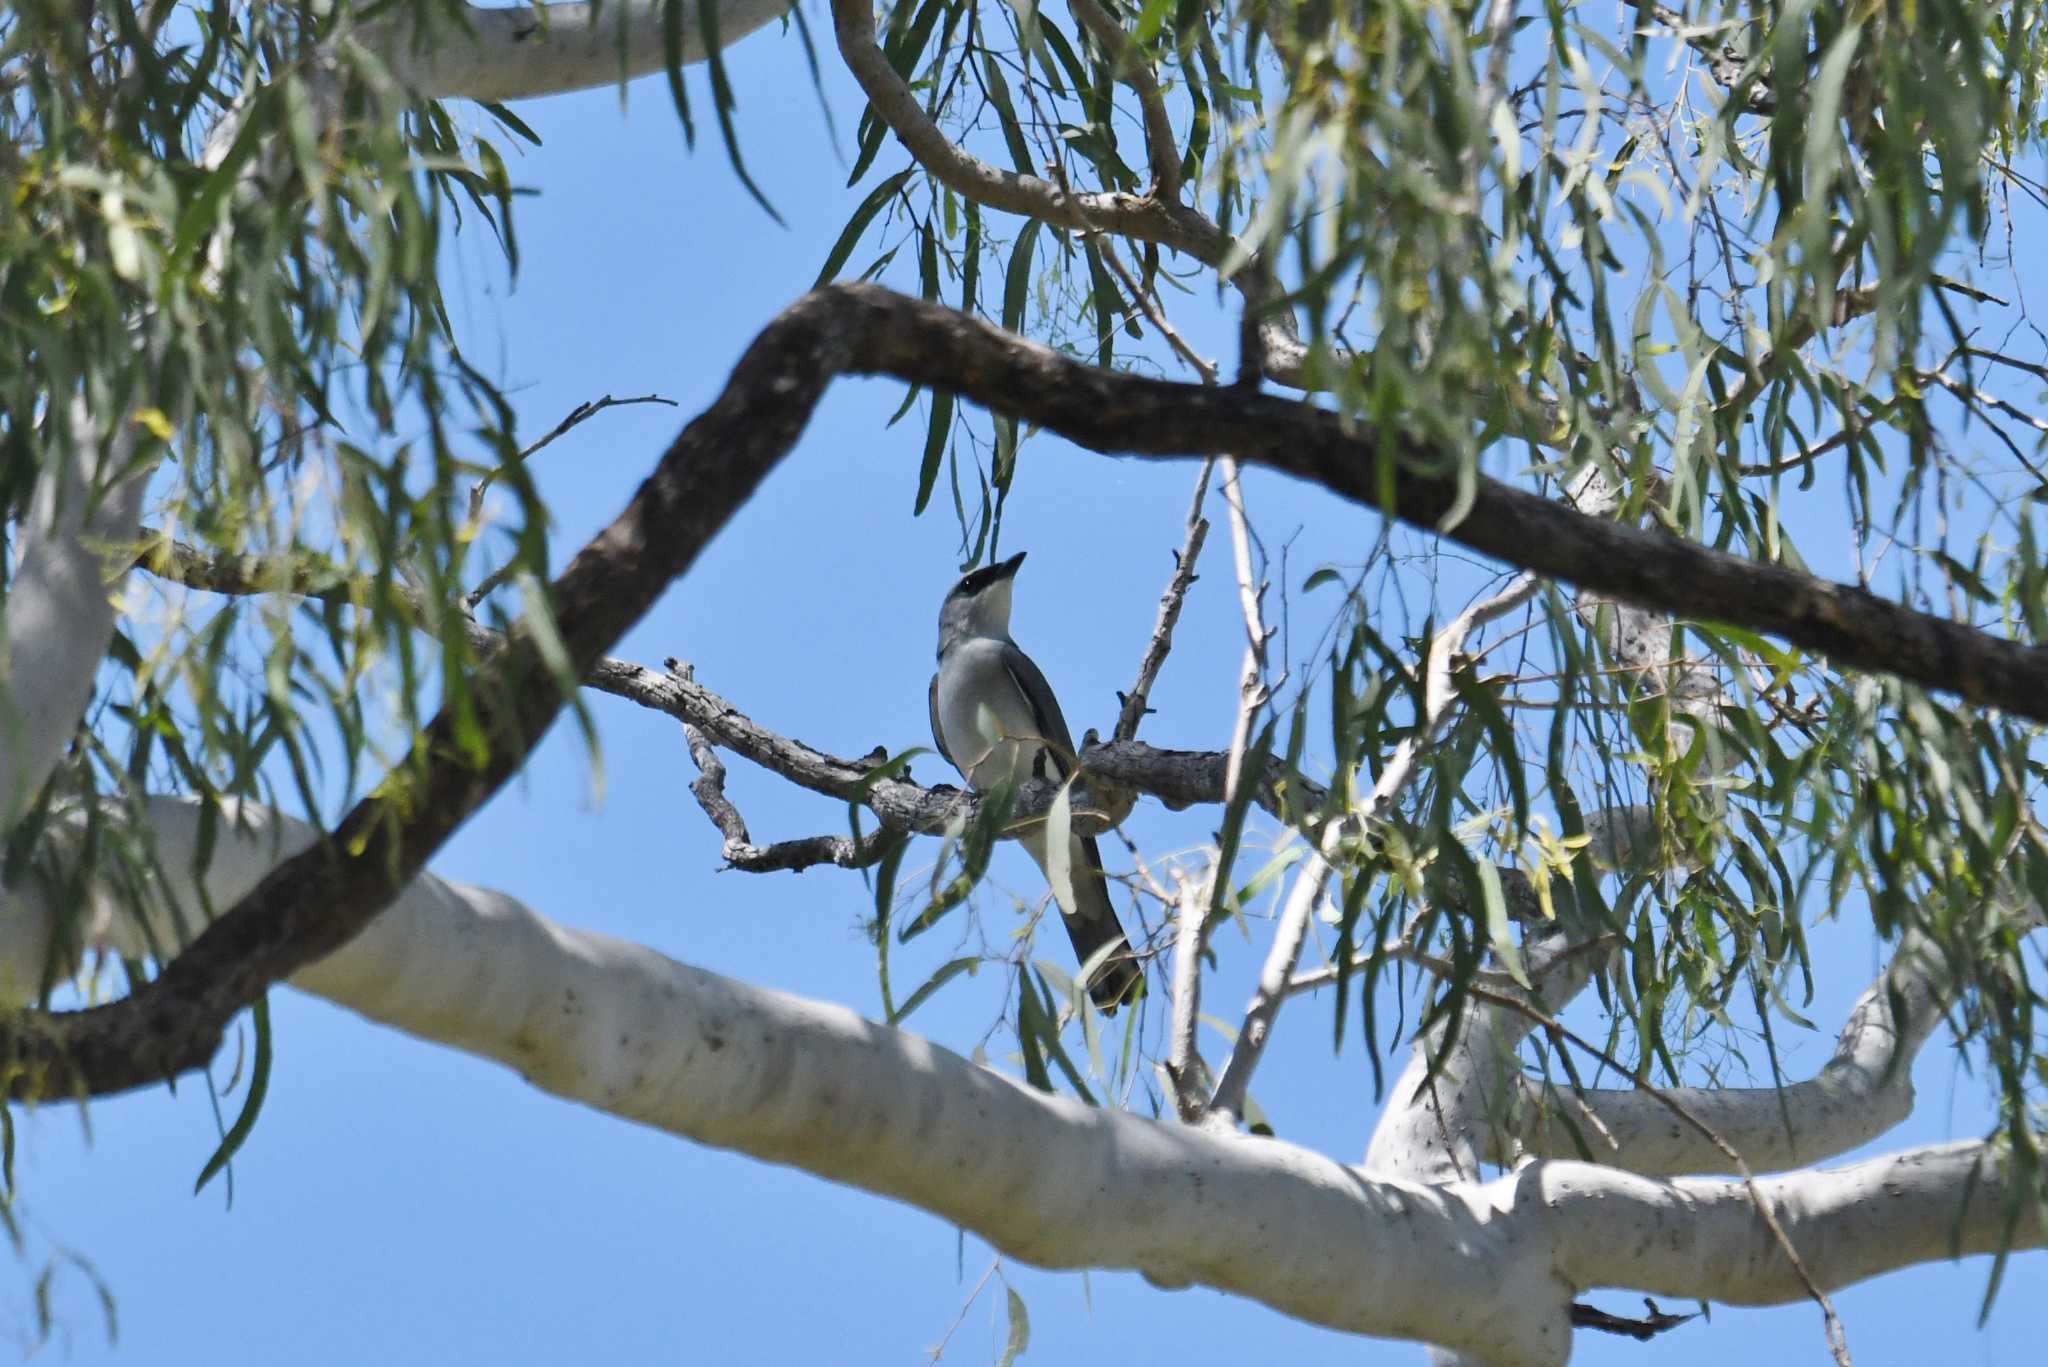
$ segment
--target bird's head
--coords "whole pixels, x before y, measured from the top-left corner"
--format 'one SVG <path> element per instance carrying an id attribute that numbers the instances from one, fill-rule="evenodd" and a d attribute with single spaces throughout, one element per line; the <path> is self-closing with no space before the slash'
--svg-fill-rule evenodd
<path id="1" fill-rule="evenodd" d="M 939 652 L 942 656 L 954 642 L 979 637 L 1007 638 L 1011 613 L 1013 580 L 1025 557 L 1024 551 L 1005 560 L 976 569 L 960 578 L 948 593 L 942 606 L 939 622 Z"/>

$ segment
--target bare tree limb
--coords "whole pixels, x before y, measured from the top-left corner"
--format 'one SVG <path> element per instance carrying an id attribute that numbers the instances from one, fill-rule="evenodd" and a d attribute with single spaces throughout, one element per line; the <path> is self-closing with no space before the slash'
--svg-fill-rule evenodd
<path id="1" fill-rule="evenodd" d="M 1823 1314 L 1829 1346 L 1838 1367 L 1853 1367 L 1842 1322 L 1827 1292 L 1825 1279 L 1817 1278 L 1794 1241 L 1783 1213 L 1770 1201 L 1760 1181 L 1738 1151 L 1698 1115 L 1691 1111 L 1670 1091 L 1652 1084 L 1641 1068 L 1629 1068 L 1600 1047 L 1562 1024 L 1537 1001 L 1514 993 L 1500 993 L 1474 984 L 1468 991 L 1514 1014 L 1522 1015 L 1559 1044 L 1569 1044 L 1636 1082 L 1637 1086 L 1720 1153 L 1749 1196 L 1755 1212 L 1777 1246 L 1778 1255 Z"/>
<path id="2" fill-rule="evenodd" d="M 6 832 L 56 768 L 91 698 L 94 675 L 103 660 L 116 623 L 109 582 L 120 575 L 119 553 L 134 538 L 148 473 L 128 471 L 138 433 L 129 410 L 117 410 L 114 429 L 108 432 L 82 399 L 58 407 L 43 423 L 68 422 L 69 448 L 44 431 L 46 461 L 29 498 L 18 536 L 19 559 L 6 586 L 4 618 L 0 618 L 0 833 Z"/>
<path id="3" fill-rule="evenodd" d="M 1235 1043 L 1204 1114 L 1204 1123 L 1234 1130 L 1240 1122 L 1246 1105 L 1251 1077 L 1261 1061 L 1305 943 L 1314 907 L 1321 901 L 1333 869 L 1330 861 L 1345 838 L 1345 824 L 1334 820 L 1325 824 L 1317 845 L 1299 869 L 1277 921 L 1273 939 Z"/>
<path id="4" fill-rule="evenodd" d="M 1257 582 L 1251 556 L 1249 521 L 1244 505 L 1237 461 L 1226 455 L 1218 458 L 1222 476 L 1220 491 L 1229 513 L 1233 560 L 1239 592 L 1239 604 L 1246 628 L 1246 648 L 1240 673 L 1239 700 L 1229 750 L 1225 784 L 1226 800 L 1235 800 L 1243 774 L 1243 767 L 1258 715 L 1272 694 L 1264 681 L 1267 645 L 1273 632 L 1263 623 L 1262 602 L 1266 584 Z"/>
<path id="5" fill-rule="evenodd" d="M 1456 1038 L 1448 1036 L 1446 1021 L 1421 1035 L 1392 1091 L 1392 1101 L 1379 1118 L 1365 1155 L 1366 1170 L 1429 1183 L 1475 1179 L 1491 1122 L 1506 1111 L 1519 1070 L 1514 1051 L 1537 1025 L 1528 1012 L 1468 1009 Z M 1563 928 L 1552 925 L 1525 940 L 1520 950 L 1531 991 L 1512 984 L 1490 994 L 1478 981 L 1468 981 L 1467 992 L 1483 1001 L 1499 997 L 1521 1003 L 1561 1004 L 1572 1000 L 1591 978 L 1597 958 Z"/>
<path id="6" fill-rule="evenodd" d="M 1210 1113 L 1234 1125 L 1241 1114 L 1252 1072 L 1256 1069 L 1282 1005 L 1293 992 L 1293 980 L 1314 910 L 1332 873 L 1331 859 L 1353 830 L 1371 828 L 1385 818 L 1418 769 L 1420 755 L 1433 742 L 1448 716 L 1453 695 L 1450 677 L 1455 659 L 1473 630 L 1515 609 L 1535 594 L 1542 581 L 1525 573 L 1506 589 L 1467 608 L 1432 639 L 1425 669 L 1424 712 L 1411 736 L 1403 740 L 1381 772 L 1373 790 L 1346 821 L 1331 821 L 1320 834 L 1317 845 L 1298 874 L 1279 918 L 1272 945 L 1232 1053 L 1211 1102 Z M 1256 599 L 1247 592 L 1248 628 L 1257 634 Z"/>
<path id="7" fill-rule="evenodd" d="M 925 112 L 916 95 L 890 65 L 876 41 L 872 0 L 831 0 L 839 52 L 880 118 L 924 169 L 954 191 L 986 206 L 1078 232 L 1109 232 L 1160 244 L 1212 267 L 1220 267 L 1232 250 L 1232 240 L 1211 220 L 1175 199 L 1113 191 L 1075 193 L 1045 178 L 995 167 L 952 141 Z M 1279 310 L 1263 318 L 1266 374 L 1277 383 L 1301 387 L 1306 383 L 1308 351 L 1295 334 L 1291 311 Z M 1232 275 L 1230 283 L 1244 295 L 1248 307 L 1263 303 L 1270 292 L 1255 262 Z"/>
<path id="8" fill-rule="evenodd" d="M 692 759 L 700 773 L 691 786 L 692 795 L 724 839 L 722 854 L 729 866 L 749 872 L 791 871 L 827 863 L 849 868 L 865 868 L 879 861 L 888 850 L 903 839 L 903 833 L 884 826 L 856 840 L 852 835 L 821 835 L 778 842 L 766 847 L 754 845 L 743 818 L 724 791 L 726 769 L 702 729 L 686 719 L 681 724 Z M 692 667 L 672 659 L 665 662 L 671 674 L 686 682 L 694 681 Z"/>
<path id="9" fill-rule="evenodd" d="M 1826 1161 L 1881 1136 L 1905 1118 L 1913 1107 L 1912 1060 L 1940 1020 L 1950 977 L 1936 950 L 1921 936 L 1909 933 L 1895 949 L 1891 963 L 1851 1009 L 1831 1058 L 1814 1077 L 1777 1088 L 1665 1087 L 1660 1092 L 1737 1150 L 1754 1170 L 1773 1171 Z M 1515 1126 L 1498 1136 L 1537 1156 L 1581 1156 L 1562 1115 L 1583 1127 L 1594 1126 L 1610 1138 L 1596 1157 L 1602 1162 L 1647 1175 L 1730 1172 L 1725 1152 L 1694 1127 L 1679 1120 L 1666 1103 L 1642 1089 L 1547 1090 L 1525 1076 Z M 1511 1162 L 1511 1151 L 1498 1145 L 1487 1156 L 1495 1163 Z"/>
<path id="10" fill-rule="evenodd" d="M 848 1010 L 730 981 L 634 944 L 548 922 L 509 896 L 424 875 L 405 885 L 389 914 L 339 952 L 294 974 L 293 984 L 407 1033 L 505 1064 L 539 1088 L 636 1122 L 906 1201 L 1036 1266 L 1135 1268 L 1159 1282 L 1205 1284 L 1331 1328 L 1446 1344 L 1506 1367 L 1561 1367 L 1571 1352 L 1571 1302 L 1595 1286 L 1742 1304 L 1784 1303 L 1804 1294 L 1740 1184 L 1708 1179 L 1657 1180 L 1572 1161 L 1538 1161 L 1494 1182 L 1430 1186 L 1369 1174 L 1276 1139 L 1254 1139 L 1094 1108 L 1027 1088 L 916 1037 L 860 1019 Z M 1761 1191 L 1805 1251 L 1812 1276 L 1829 1289 L 1916 1263 L 2044 1243 L 2044 1232 L 2021 1175 L 1992 1145 L 1969 1143 L 1920 1148 L 1844 1168 L 1760 1180 Z M 205 880 L 208 901 L 232 905 L 317 832 L 246 807 L 229 813 Z M 154 799 L 145 811 L 172 879 L 154 895 L 200 905 L 189 871 L 199 824 L 196 804 Z M 22 914 L 55 914 L 38 901 Z"/>
<path id="11" fill-rule="evenodd" d="M 328 840 L 287 861 L 199 936 L 150 983 L 120 1001 L 79 1011 L 19 1013 L 0 1023 L 0 1053 L 8 1096 L 48 1099 L 125 1091 L 205 1065 L 229 1020 L 272 982 L 348 943 L 462 823 L 517 770 L 564 704 L 563 675 L 536 637 L 516 628 L 507 644 L 476 674 L 466 718 L 444 709 L 373 795 L 358 803 Z M 796 438 L 832 374 L 807 348 L 756 345 L 738 365 L 720 401 L 686 427 L 624 511 L 572 560 L 551 588 L 558 646 L 570 681 L 581 678 L 738 508 Z M 455 737 L 459 728 L 482 734 L 491 748 L 480 764 Z M 780 417 L 759 411 L 783 403 Z"/>
<path id="12" fill-rule="evenodd" d="M 732 751 L 804 788 L 841 800 L 860 800 L 891 828 L 940 835 L 956 820 L 973 821 L 980 798 L 943 784 L 928 789 L 906 779 L 870 779 L 873 760 L 835 757 L 767 728 L 694 679 L 609 657 L 599 660 L 584 680 L 586 686 L 661 713 L 699 730 L 710 743 Z M 296 593 L 342 603 L 353 602 L 345 572 L 281 555 L 214 556 L 160 534 L 146 534 L 137 567 L 188 587 L 227 594 Z M 1130 740 L 1088 747 L 1081 754 L 1085 771 L 1178 808 L 1224 801 L 1227 753 L 1165 749 Z M 1269 761 L 1251 798 L 1277 820 L 1297 825 L 1325 802 L 1323 786 Z M 1020 821 L 1043 817 L 1060 785 L 1035 780 L 1019 789 L 1013 811 Z M 1091 834 L 1107 827 L 1100 814 L 1117 808 L 1087 792 L 1085 775 L 1075 798 L 1075 819 Z M 503 645 L 503 635 L 473 622 L 465 622 L 473 648 L 485 655 Z M 425 624 L 425 606 L 406 596 L 405 607 Z"/>
<path id="13" fill-rule="evenodd" d="M 484 101 L 510 101 L 613 84 L 664 69 L 666 64 L 665 15 L 669 0 L 604 0 L 600 3 L 535 3 L 506 8 L 469 5 L 454 19 L 436 9 L 399 14 L 364 25 L 354 36 L 384 61 L 398 81 L 420 99 L 466 98 Z M 792 0 L 718 0 L 716 27 L 721 47 L 728 46 L 786 13 Z M 679 37 L 685 65 L 706 59 L 698 0 L 681 0 Z"/>

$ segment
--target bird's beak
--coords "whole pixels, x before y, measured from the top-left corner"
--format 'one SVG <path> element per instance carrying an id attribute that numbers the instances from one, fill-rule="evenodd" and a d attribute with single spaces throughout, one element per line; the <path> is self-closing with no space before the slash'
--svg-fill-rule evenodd
<path id="1" fill-rule="evenodd" d="M 1017 572 L 1026 558 L 1026 552 L 1020 552 L 998 565 L 1001 572 L 997 579 L 1006 580 L 1012 578 Z"/>

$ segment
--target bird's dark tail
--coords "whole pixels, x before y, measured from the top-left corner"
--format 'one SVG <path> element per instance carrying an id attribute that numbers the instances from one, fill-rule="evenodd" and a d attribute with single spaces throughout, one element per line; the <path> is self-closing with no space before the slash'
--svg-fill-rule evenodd
<path id="1" fill-rule="evenodd" d="M 1086 966 L 1107 947 L 1114 946 L 1107 958 L 1102 959 L 1086 985 L 1097 1007 L 1107 1013 L 1140 994 L 1143 975 L 1129 948 L 1129 943 L 1111 902 L 1097 843 L 1093 837 L 1070 837 L 1071 864 L 1076 904 L 1073 908 L 1062 907 L 1062 919 L 1081 965 Z M 1026 846 L 1043 867 L 1044 862 L 1042 842 L 1031 841 Z"/>

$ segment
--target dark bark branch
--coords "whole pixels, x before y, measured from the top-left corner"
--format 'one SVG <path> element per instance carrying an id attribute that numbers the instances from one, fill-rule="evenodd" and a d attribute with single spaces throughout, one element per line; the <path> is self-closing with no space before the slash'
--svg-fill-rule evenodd
<path id="1" fill-rule="evenodd" d="M 685 719 L 681 724 L 692 759 L 700 772 L 690 789 L 708 818 L 724 838 L 723 855 L 730 867 L 750 872 L 792 871 L 827 863 L 851 869 L 871 866 L 905 837 L 902 832 L 882 827 L 857 840 L 852 835 L 821 835 L 783 841 L 764 847 L 753 844 L 743 818 L 724 790 L 726 770 L 702 728 Z M 670 658 L 664 662 L 671 675 L 687 683 L 694 680 L 691 666 Z"/>
<path id="2" fill-rule="evenodd" d="M 870 779 L 874 761 L 833 756 L 758 724 L 728 700 L 695 681 L 691 667 L 670 660 L 667 674 L 618 658 L 603 657 L 585 675 L 585 686 L 673 717 L 680 723 L 702 771 L 697 741 L 734 752 L 800 786 L 835 799 L 862 802 L 889 828 L 916 833 L 942 834 L 956 818 L 972 824 L 978 812 L 979 796 L 944 784 L 927 788 L 907 779 Z M 137 563 L 166 580 L 228 595 L 286 591 L 346 603 L 351 601 L 341 571 L 301 567 L 285 556 L 217 557 L 167 538 L 153 545 Z M 1087 747 L 1082 754 L 1085 770 L 1116 786 L 1152 796 L 1174 808 L 1223 801 L 1226 753 L 1163 749 L 1131 740 Z M 825 837 L 754 847 L 741 814 L 705 809 L 715 828 L 748 857 L 727 856 L 734 866 L 754 871 L 793 869 L 820 862 L 846 863 L 842 848 Z M 1302 775 L 1289 779 L 1279 761 L 1271 761 L 1254 800 L 1273 817 L 1299 826 L 1323 806 L 1325 787 Z M 1121 819 L 1125 804 L 1092 798 L 1084 781 L 1075 795 L 1075 818 L 1086 833 L 1099 833 L 1113 823 L 1104 819 L 1105 810 Z M 1035 780 L 1019 790 L 1012 814 L 1021 822 L 1045 815 L 1059 785 Z M 503 644 L 503 635 L 472 622 L 467 627 L 474 650 L 485 656 Z M 722 763 L 710 755 L 721 776 L 711 791 L 723 798 Z M 872 862 L 882 851 L 863 844 L 863 862 Z M 404 610 L 423 616 L 422 605 L 404 598 Z M 692 785 L 701 807 L 705 795 Z"/>
<path id="3" fill-rule="evenodd" d="M 1760 631 L 1829 656 L 1834 666 L 1886 673 L 2020 716 L 2048 722 L 2048 648 L 2020 645 L 1961 623 L 1908 609 L 1862 589 L 1583 514 L 1482 476 L 1460 523 L 1441 526 L 1458 505 L 1456 477 L 1422 472 L 1442 467 L 1441 453 L 1405 433 L 1379 429 L 1289 399 L 1102 371 L 938 306 L 865 285 L 822 290 L 793 306 L 757 346 L 799 315 L 837 336 L 847 372 L 880 373 L 945 389 L 1058 433 L 1089 449 L 1155 458 L 1226 454 L 1301 478 L 1504 562 L 1644 607 Z"/>
<path id="4" fill-rule="evenodd" d="M 905 778 L 871 777 L 872 759 L 853 760 L 826 754 L 758 724 L 726 699 L 676 671 L 664 674 L 619 660 L 605 658 L 586 677 L 589 686 L 676 718 L 714 745 L 738 754 L 799 786 L 822 795 L 867 806 L 885 826 L 911 833 L 941 834 L 959 821 L 974 822 L 981 800 L 976 794 L 944 785 L 927 788 Z M 1080 757 L 1084 777 L 1075 794 L 1075 819 L 1085 833 L 1096 833 L 1121 819 L 1128 806 L 1109 791 L 1091 792 L 1086 779 L 1107 780 L 1107 787 L 1152 795 L 1175 807 L 1224 801 L 1225 753 L 1171 750 L 1131 741 L 1084 747 Z M 1281 762 L 1271 761 L 1255 798 L 1264 810 L 1292 824 L 1299 824 L 1322 807 L 1327 791 L 1311 779 L 1287 777 Z M 1034 780 L 1018 790 L 1012 816 L 1021 823 L 1044 815 L 1060 785 Z"/>
<path id="5" fill-rule="evenodd" d="M 879 827 L 856 841 L 851 835 L 818 835 L 781 841 L 768 846 L 736 845 L 728 842 L 724 854 L 730 867 L 746 872 L 760 873 L 801 870 L 823 864 L 852 869 L 866 868 L 876 864 L 906 836 L 886 827 Z"/>
<path id="6" fill-rule="evenodd" d="M 1583 515 L 1481 476 L 1457 525 L 1442 526 L 1460 504 L 1457 479 L 1419 439 L 1265 394 L 1175 383 L 1096 369 L 943 308 L 871 286 L 833 286 L 800 299 L 756 337 L 715 404 L 686 427 L 619 518 L 576 556 L 550 590 L 571 679 L 581 679 L 736 511 L 796 440 L 828 383 L 841 374 L 884 374 L 946 390 L 1051 430 L 1091 449 L 1155 457 L 1227 454 L 1294 475 L 1501 560 L 1644 606 L 1747 627 L 1829 655 L 1836 666 L 1885 672 L 2019 715 L 2048 722 L 2048 652 L 1888 602 L 1864 590 Z M 282 865 L 146 986 L 124 1001 L 75 1013 L 18 1013 L 0 1026 L 9 1095 L 29 1099 L 124 1091 L 204 1064 L 231 1017 L 277 979 L 347 943 L 520 764 L 562 708 L 564 687 L 529 634 L 518 629 L 478 673 L 472 690 L 473 723 L 492 745 L 481 764 L 469 757 L 452 714 L 435 718 L 412 752 L 326 841 Z"/>

